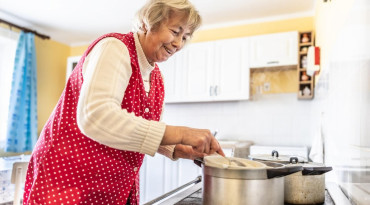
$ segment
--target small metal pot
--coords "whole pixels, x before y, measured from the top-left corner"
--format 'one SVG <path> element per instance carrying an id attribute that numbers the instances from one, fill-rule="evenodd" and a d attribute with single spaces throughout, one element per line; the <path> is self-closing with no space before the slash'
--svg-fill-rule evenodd
<path id="1" fill-rule="evenodd" d="M 289 167 L 302 166 L 302 171 L 293 174 L 288 176 L 284 177 L 284 202 L 291 204 L 320 204 L 324 203 L 325 199 L 325 177 L 324 173 L 332 170 L 332 167 L 327 167 L 323 164 L 316 163 L 312 163 L 308 162 L 308 160 L 301 157 L 287 156 L 279 156 L 278 151 L 272 151 L 272 155 L 254 155 L 249 157 L 252 159 L 258 161 L 275 162 L 279 162 L 284 164 Z"/>
<path id="2" fill-rule="evenodd" d="M 238 204 L 253 205 L 257 204 L 276 205 L 280 205 L 284 203 L 284 176 L 301 171 L 302 167 L 297 166 L 291 167 L 278 163 L 268 162 L 262 162 L 269 167 L 254 169 L 232 169 L 209 166 L 206 166 L 204 162 L 198 160 L 197 164 L 202 166 L 203 174 L 203 204 L 208 205 L 231 205 Z"/>

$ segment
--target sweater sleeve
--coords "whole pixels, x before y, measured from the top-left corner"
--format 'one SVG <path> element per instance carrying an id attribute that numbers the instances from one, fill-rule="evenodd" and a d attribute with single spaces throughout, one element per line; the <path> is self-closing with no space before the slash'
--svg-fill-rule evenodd
<path id="1" fill-rule="evenodd" d="M 83 67 L 83 73 L 84 81 L 81 90 L 77 108 L 77 122 L 81 132 L 90 138 L 100 143 L 116 149 L 133 151 L 151 155 L 154 155 L 158 149 L 164 134 L 165 126 L 164 122 L 151 121 L 135 116 L 134 113 L 128 113 L 127 110 L 121 108 L 121 103 L 132 73 L 129 53 L 127 47 L 120 40 L 113 38 L 105 38 L 94 47 L 85 60 Z"/>

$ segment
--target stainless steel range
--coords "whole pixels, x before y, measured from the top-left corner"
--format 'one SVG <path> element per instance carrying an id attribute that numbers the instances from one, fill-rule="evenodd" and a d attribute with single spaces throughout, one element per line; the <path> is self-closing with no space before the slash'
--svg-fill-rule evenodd
<path id="1" fill-rule="evenodd" d="M 168 205 L 172 204 L 179 205 L 201 205 L 203 200 L 202 199 L 202 186 L 201 175 L 194 180 L 175 190 L 161 196 L 145 204 L 148 205 L 154 204 L 163 205 Z M 336 189 L 332 183 L 325 191 L 325 201 L 322 205 L 329 205 L 342 204 L 346 205 L 350 203 L 344 195 L 338 197 L 338 191 L 341 191 Z"/>

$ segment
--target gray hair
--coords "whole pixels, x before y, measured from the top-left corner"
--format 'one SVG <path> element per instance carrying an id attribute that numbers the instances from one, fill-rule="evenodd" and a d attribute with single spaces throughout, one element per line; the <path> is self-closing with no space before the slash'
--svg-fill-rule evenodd
<path id="1" fill-rule="evenodd" d="M 159 27 L 162 22 L 166 20 L 170 17 L 170 13 L 174 11 L 184 12 L 188 18 L 188 25 L 190 26 L 191 34 L 200 26 L 202 20 L 198 12 L 193 5 L 189 0 L 148 0 L 146 4 L 137 12 L 135 21 L 134 26 L 134 30 L 137 31 L 154 30 Z"/>

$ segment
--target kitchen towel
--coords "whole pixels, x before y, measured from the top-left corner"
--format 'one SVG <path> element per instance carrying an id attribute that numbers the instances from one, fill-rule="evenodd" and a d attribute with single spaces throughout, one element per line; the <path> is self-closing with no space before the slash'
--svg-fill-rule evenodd
<path id="1" fill-rule="evenodd" d="M 316 127 L 314 131 L 314 135 L 312 145 L 310 152 L 309 157 L 313 162 L 320 163 L 324 163 L 324 141 L 322 129 L 323 117 L 323 112 L 321 115 L 319 124 Z"/>
<path id="2" fill-rule="evenodd" d="M 318 47 L 311 46 L 308 48 L 307 55 L 307 69 L 306 74 L 310 76 L 313 76 L 315 72 L 320 70 L 320 48 Z"/>

